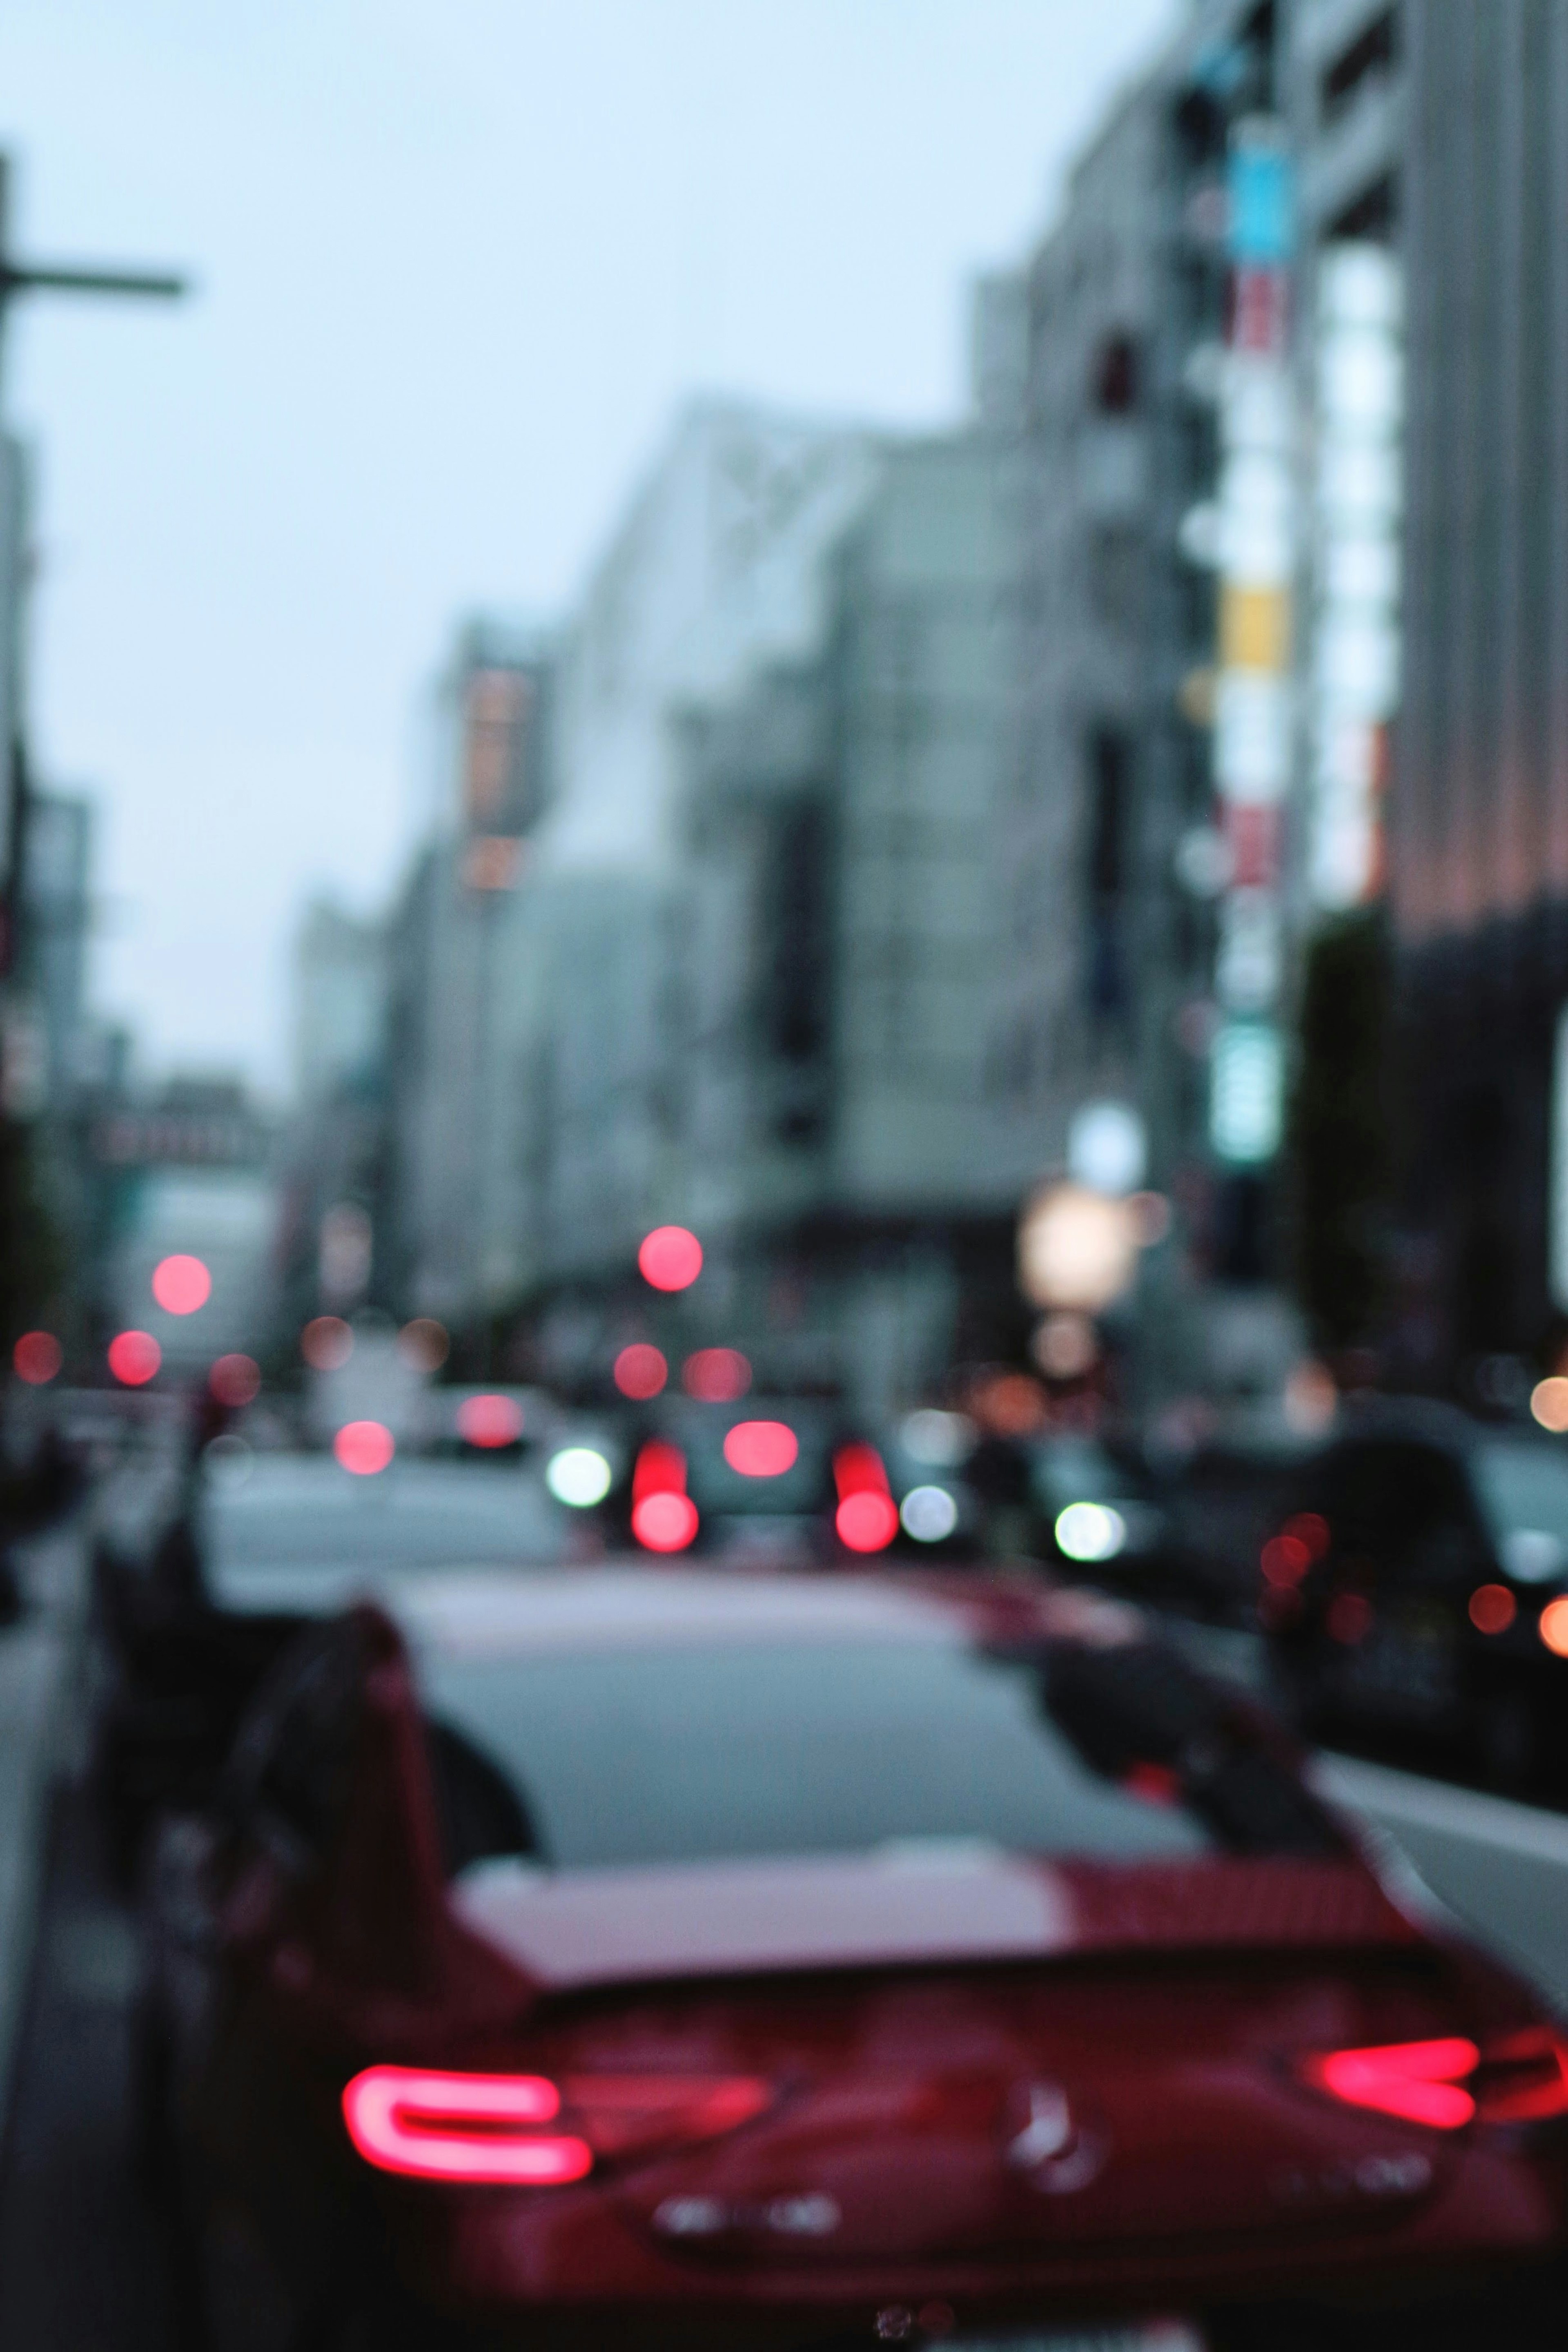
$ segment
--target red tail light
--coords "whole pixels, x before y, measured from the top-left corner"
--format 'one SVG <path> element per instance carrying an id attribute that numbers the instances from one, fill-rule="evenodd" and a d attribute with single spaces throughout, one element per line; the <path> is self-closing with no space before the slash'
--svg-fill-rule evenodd
<path id="1" fill-rule="evenodd" d="M 1457 2129 L 1475 2119 L 1486 2124 L 1532 2121 L 1568 2115 L 1568 2049 L 1545 2027 L 1527 2029 L 1481 2048 L 1462 2037 L 1339 2051 L 1307 2059 L 1300 2070 L 1304 2080 L 1345 2103 L 1439 2129 Z"/>
<path id="2" fill-rule="evenodd" d="M 698 1529 L 699 1515 L 686 1493 L 686 1462 L 680 1449 L 665 1441 L 654 1439 L 643 1445 L 633 1469 L 632 1526 L 634 1538 L 647 1549 L 666 1553 L 683 1549 L 692 1542 Z"/>
<path id="3" fill-rule="evenodd" d="M 898 1533 L 898 1510 L 892 1498 L 885 1467 L 878 1452 L 868 1444 L 857 1443 L 842 1445 L 833 1458 L 833 1471 L 839 1499 L 834 1523 L 841 1540 L 852 1551 L 870 1552 L 885 1549 Z"/>
<path id="4" fill-rule="evenodd" d="M 737 2128 L 769 2105 L 773 2094 L 767 2083 L 751 2077 L 590 2075 L 567 2078 L 561 2086 L 540 2075 L 448 2073 L 375 2065 L 353 2078 L 343 2092 L 342 2107 L 350 2139 L 359 2154 L 380 2169 L 423 2179 L 537 2187 L 565 2185 L 586 2177 L 598 2158 L 626 2158 L 665 2147 L 695 2144 Z"/>
<path id="5" fill-rule="evenodd" d="M 382 2170 L 425 2179 L 537 2186 L 560 2185 L 583 2178 L 592 2168 L 593 2151 L 580 2136 L 539 2130 L 558 2116 L 561 2102 L 557 2087 L 544 2077 L 443 2073 L 383 2065 L 368 2068 L 351 2080 L 342 2095 L 343 2113 L 350 2138 L 362 2158 Z"/>

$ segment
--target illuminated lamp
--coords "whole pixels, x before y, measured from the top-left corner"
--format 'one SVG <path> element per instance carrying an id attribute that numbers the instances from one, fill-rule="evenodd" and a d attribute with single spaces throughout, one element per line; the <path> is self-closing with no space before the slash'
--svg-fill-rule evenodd
<path id="1" fill-rule="evenodd" d="M 1530 1402 L 1531 1414 L 1538 1423 L 1553 1433 L 1568 1433 L 1568 1378 L 1560 1374 L 1545 1378 L 1532 1389 Z"/>
<path id="2" fill-rule="evenodd" d="M 300 1339 L 301 1353 L 307 1364 L 314 1370 L 326 1372 L 342 1369 L 353 1352 L 354 1339 L 352 1330 L 347 1322 L 337 1317 L 322 1316 L 314 1318 L 304 1327 Z"/>
<path id="3" fill-rule="evenodd" d="M 644 1237 L 638 1253 L 638 1266 L 645 1280 L 657 1290 L 674 1293 L 688 1287 L 697 1279 L 703 1265 L 703 1250 L 695 1235 L 685 1228 L 670 1224 L 653 1230 Z"/>
<path id="4" fill-rule="evenodd" d="M 1517 1616 L 1517 1603 L 1513 1594 L 1504 1584 L 1490 1583 L 1479 1587 L 1469 1597 L 1468 1612 L 1470 1622 L 1482 1634 L 1492 1635 L 1506 1631 Z"/>
<path id="5" fill-rule="evenodd" d="M 258 1393 L 261 1386 L 260 1367 L 246 1354 L 235 1352 L 226 1354 L 216 1360 L 211 1368 L 208 1378 L 209 1390 L 215 1400 L 225 1407 L 237 1408 L 249 1404 Z"/>
<path id="6" fill-rule="evenodd" d="M 751 1386 L 751 1368 L 744 1354 L 727 1347 L 700 1349 L 686 1360 L 682 1371 L 683 1385 L 690 1397 L 704 1402 L 731 1402 L 744 1395 Z"/>
<path id="7" fill-rule="evenodd" d="M 687 1548 L 698 1532 L 699 1515 L 685 1492 L 686 1465 L 681 1450 L 664 1440 L 650 1440 L 640 1451 L 633 1471 L 632 1526 L 632 1536 L 645 1549 L 668 1554 Z"/>
<path id="8" fill-rule="evenodd" d="M 157 1340 L 146 1332 L 131 1329 L 120 1332 L 110 1343 L 107 1351 L 109 1367 L 113 1377 L 123 1385 L 133 1387 L 144 1385 L 155 1377 L 162 1363 L 162 1349 Z"/>
<path id="9" fill-rule="evenodd" d="M 1081 1563 L 1097 1563 L 1114 1558 L 1125 1548 L 1127 1530 L 1124 1517 L 1111 1507 L 1085 1499 L 1068 1505 L 1058 1516 L 1052 1529 L 1059 1548 L 1066 1557 Z"/>
<path id="10" fill-rule="evenodd" d="M 1568 1595 L 1552 1601 L 1542 1612 L 1538 1627 L 1540 1637 L 1547 1648 L 1558 1656 L 1568 1657 Z"/>
<path id="11" fill-rule="evenodd" d="M 898 1533 L 899 1515 L 889 1490 L 886 1470 L 877 1451 L 868 1444 L 857 1443 L 841 1447 L 833 1458 L 833 1472 L 839 1498 L 835 1517 L 835 1530 L 846 1548 L 860 1554 L 883 1550 Z"/>
<path id="12" fill-rule="evenodd" d="M 167 1256 L 157 1265 L 152 1278 L 152 1295 L 158 1306 L 170 1314 L 183 1316 L 195 1313 L 208 1301 L 212 1288 L 211 1276 L 204 1263 L 195 1256 L 183 1254 Z"/>
<path id="13" fill-rule="evenodd" d="M 361 2157 L 379 2169 L 415 2178 L 544 2187 L 581 2179 L 592 2169 L 593 2151 L 580 2136 L 540 2133 L 559 2114 L 560 2095 L 553 2084 L 539 2076 L 463 2074 L 377 2065 L 356 2074 L 342 2093 L 342 2112 L 350 2140 Z"/>
<path id="14" fill-rule="evenodd" d="M 1307 1512 L 1294 1515 L 1284 1525 L 1281 1534 L 1305 1547 L 1311 1562 L 1324 1557 L 1330 1547 L 1331 1532 L 1327 1520 L 1316 1513 Z"/>
<path id="15" fill-rule="evenodd" d="M 348 1423 L 338 1431 L 333 1442 L 333 1454 L 341 1467 L 355 1475 L 374 1475 L 384 1470 L 393 1458 L 396 1444 L 388 1427 L 373 1419 Z"/>
<path id="16" fill-rule="evenodd" d="M 1058 1181 L 1046 1186 L 1025 1205 L 1018 1230 L 1018 1271 L 1020 1288 L 1031 1303 L 1046 1310 L 1068 1310 L 1093 1317 L 1107 1307 L 1131 1286 L 1144 1236 L 1144 1214 L 1131 1201 L 1109 1197 L 1076 1181 Z"/>
<path id="17" fill-rule="evenodd" d="M 634 1401 L 646 1401 L 661 1393 L 667 1382 L 668 1368 L 666 1360 L 659 1349 L 647 1343 L 633 1343 L 622 1349 L 615 1359 L 612 1375 L 616 1387 L 622 1394 Z"/>
<path id="18" fill-rule="evenodd" d="M 1260 1567 L 1264 1579 L 1274 1587 L 1291 1587 L 1301 1582 L 1311 1568 L 1313 1555 L 1307 1543 L 1297 1535 L 1282 1533 L 1264 1543 L 1260 1555 Z"/>
<path id="19" fill-rule="evenodd" d="M 1476 2114 L 1476 2098 L 1464 2085 L 1481 2062 L 1477 2043 L 1464 2037 L 1447 2037 L 1424 2042 L 1341 2050 L 1306 2060 L 1300 2069 L 1302 2079 L 1343 2103 L 1438 2129 L 1458 2129 L 1469 2122 Z"/>
<path id="20" fill-rule="evenodd" d="M 591 1508 L 603 1500 L 613 1482 L 611 1464 L 596 1447 L 570 1446 L 555 1453 L 546 1466 L 545 1482 L 551 1495 L 563 1505 L 575 1509 Z"/>
<path id="21" fill-rule="evenodd" d="M 467 1444 L 480 1449 L 496 1449 L 516 1444 L 524 1432 L 524 1413 L 515 1400 L 501 1393 L 474 1395 L 464 1400 L 457 1409 L 456 1421 L 458 1434 Z"/>
<path id="22" fill-rule="evenodd" d="M 727 1433 L 723 1447 L 724 1458 L 731 1469 L 747 1477 L 769 1477 L 782 1475 L 793 1466 L 799 1456 L 799 1444 L 794 1433 L 783 1423 L 773 1421 L 752 1421 L 735 1423 Z"/>
<path id="23" fill-rule="evenodd" d="M 49 1332 L 36 1330 L 23 1334 L 15 1343 L 12 1358 L 14 1368 L 18 1377 L 28 1385 L 38 1386 L 47 1384 L 59 1373 L 63 1360 L 63 1352 L 59 1341 Z"/>

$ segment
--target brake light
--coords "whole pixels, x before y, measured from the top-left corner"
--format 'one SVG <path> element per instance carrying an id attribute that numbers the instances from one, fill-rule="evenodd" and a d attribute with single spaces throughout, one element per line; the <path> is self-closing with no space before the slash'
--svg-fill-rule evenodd
<path id="1" fill-rule="evenodd" d="M 758 2078 L 702 2075 L 586 2075 L 569 2077 L 559 2085 L 539 2075 L 449 2073 L 376 2065 L 357 2075 L 343 2091 L 342 2107 L 350 2137 L 360 2156 L 380 2169 L 424 2179 L 538 2187 L 565 2185 L 588 2176 L 597 2159 L 632 2158 L 658 2149 L 696 2144 L 737 2129 L 771 2104 L 772 2089 Z"/>
<path id="2" fill-rule="evenodd" d="M 835 1517 L 836 1532 L 849 1549 L 869 1553 L 887 1548 L 896 1535 L 899 1524 L 898 1510 L 892 1499 L 885 1468 L 878 1451 L 865 1443 L 853 1443 L 841 1446 L 833 1457 L 833 1472 L 839 1498 Z"/>
<path id="3" fill-rule="evenodd" d="M 1469 2122 L 1476 2113 L 1476 2100 L 1465 2084 L 1479 2064 L 1480 2053 L 1475 2042 L 1461 2036 L 1427 2041 L 1343 2050 L 1308 2058 L 1300 2070 L 1304 2080 L 1346 2104 L 1440 2129 L 1457 2129 Z"/>
<path id="4" fill-rule="evenodd" d="M 1535 2121 L 1568 2116 L 1568 2047 L 1546 2027 L 1529 2028 L 1487 2045 L 1474 2085 L 1479 2120 L 1492 2123 Z"/>
<path id="5" fill-rule="evenodd" d="M 686 1462 L 682 1450 L 664 1440 L 652 1439 L 642 1447 L 633 1470 L 632 1527 L 633 1537 L 644 1548 L 663 1554 L 685 1549 L 693 1540 L 699 1526 L 698 1513 L 686 1493 Z"/>
<path id="6" fill-rule="evenodd" d="M 585 2177 L 593 2165 L 593 2149 L 580 2136 L 541 2131 L 559 2116 L 561 2096 L 554 2084 L 540 2076 L 455 2074 L 381 2065 L 361 2071 L 345 2088 L 341 2104 L 350 2137 L 360 2155 L 380 2169 L 412 2177 L 463 2182 L 540 2186 L 561 2185 Z"/>

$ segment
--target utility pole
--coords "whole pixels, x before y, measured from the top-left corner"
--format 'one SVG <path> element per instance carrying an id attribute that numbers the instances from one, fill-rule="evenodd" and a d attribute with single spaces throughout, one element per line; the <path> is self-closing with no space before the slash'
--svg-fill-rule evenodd
<path id="1" fill-rule="evenodd" d="M 10 212 L 11 164 L 8 157 L 0 152 L 0 761 L 3 764 L 3 800 L 0 803 L 0 984 L 11 977 L 18 966 L 28 790 L 23 668 L 23 617 L 27 568 L 25 462 L 23 451 L 5 427 L 4 362 L 9 313 L 17 298 L 37 292 L 162 299 L 178 299 L 187 291 L 188 280 L 177 273 L 23 261 L 12 251 Z M 9 1108 L 10 1075 L 0 1066 L 0 1104 Z"/>

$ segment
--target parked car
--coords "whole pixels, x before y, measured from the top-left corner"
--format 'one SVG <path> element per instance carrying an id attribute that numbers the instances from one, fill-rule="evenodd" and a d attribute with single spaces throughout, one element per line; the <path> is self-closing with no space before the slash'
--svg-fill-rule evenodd
<path id="1" fill-rule="evenodd" d="M 1523 1988 L 1417 1916 L 1298 1777 L 1289 1743 L 1248 1703 L 1202 1682 L 1119 1603 L 1030 1580 L 927 1573 L 750 1574 L 688 1565 L 424 1580 L 307 1631 L 267 1676 L 211 1802 L 162 1824 L 148 1878 L 141 2079 L 201 2320 L 224 2352 L 244 2345 L 796 2347 L 938 2341 L 1039 2352 L 1435 2345 L 1464 2310 L 1512 2348 L 1560 2340 L 1568 2050 Z"/>
<path id="2" fill-rule="evenodd" d="M 1366 1409 L 1308 1470 L 1260 1553 L 1259 1605 L 1281 1687 L 1301 1717 L 1316 1727 L 1374 1727 L 1385 1736 L 1463 1751 L 1501 1783 L 1527 1784 L 1568 1765 L 1568 1451 L 1536 1429 L 1477 1422 L 1449 1408 L 1411 1400 Z"/>

